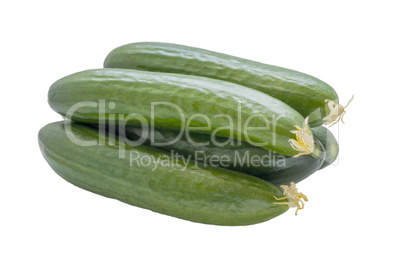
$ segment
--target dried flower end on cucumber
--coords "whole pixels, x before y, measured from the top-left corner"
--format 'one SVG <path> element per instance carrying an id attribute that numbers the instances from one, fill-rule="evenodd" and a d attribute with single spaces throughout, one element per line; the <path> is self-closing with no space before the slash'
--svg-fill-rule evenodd
<path id="1" fill-rule="evenodd" d="M 353 95 L 352 97 L 349 101 L 346 106 L 343 106 L 329 99 L 325 100 L 326 103 L 328 103 L 328 106 L 330 110 L 330 112 L 328 116 L 324 117 L 324 125 L 329 125 L 329 127 L 330 127 L 336 124 L 340 121 L 342 121 L 342 123 L 344 123 L 343 118 L 346 112 L 345 110 L 349 105 L 353 99 L 354 97 Z"/>
<path id="2" fill-rule="evenodd" d="M 299 209 L 300 210 L 304 209 L 304 201 L 308 201 L 307 197 L 302 193 L 297 190 L 295 182 L 291 182 L 289 186 L 285 185 L 280 186 L 283 190 L 285 196 L 280 198 L 275 197 L 275 199 L 280 200 L 286 199 L 289 201 L 287 202 L 275 202 L 275 204 L 279 204 L 286 205 L 290 207 L 295 207 L 297 208 L 295 214 L 296 216 Z"/>

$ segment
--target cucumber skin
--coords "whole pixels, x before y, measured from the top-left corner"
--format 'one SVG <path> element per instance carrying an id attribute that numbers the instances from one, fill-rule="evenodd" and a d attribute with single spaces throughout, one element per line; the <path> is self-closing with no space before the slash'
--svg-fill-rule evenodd
<path id="1" fill-rule="evenodd" d="M 125 159 L 119 158 L 119 149 L 123 146 L 118 142 L 110 142 L 109 136 L 99 135 L 95 128 L 81 124 L 71 124 L 73 134 L 79 139 L 90 141 L 102 138 L 107 145 L 99 145 L 83 147 L 75 144 L 68 138 L 65 131 L 64 122 L 57 122 L 44 126 L 39 133 L 39 143 L 42 154 L 54 171 L 67 181 L 83 189 L 133 205 L 160 213 L 199 223 L 233 226 L 254 224 L 266 221 L 287 211 L 289 206 L 276 204 L 272 202 L 278 202 L 273 196 L 279 197 L 283 196 L 281 190 L 274 185 L 252 176 L 220 168 L 210 167 L 196 167 L 191 164 L 183 172 L 180 166 L 164 166 L 160 165 L 152 172 L 152 167 L 136 166 L 130 167 L 128 159 L 131 151 L 139 152 L 140 156 L 159 157 L 168 153 L 150 147 L 142 146 L 134 147 L 124 146 Z"/>
<path id="2" fill-rule="evenodd" d="M 322 119 L 330 113 L 325 101 L 327 99 L 338 102 L 338 96 L 334 89 L 326 83 L 312 76 L 289 69 L 265 64 L 203 49 L 174 44 L 153 42 L 140 42 L 121 46 L 111 51 L 107 56 L 104 62 L 104 68 L 122 68 L 161 72 L 175 73 L 202 76 L 231 82 L 255 89 L 274 97 L 284 102 L 306 117 L 312 114 L 310 118 L 310 126 L 314 127 L 322 124 Z"/>
<path id="3" fill-rule="evenodd" d="M 212 133 L 215 129 L 220 128 L 216 136 L 231 137 L 231 129 L 221 129 L 230 125 L 226 118 L 214 117 L 214 115 L 225 114 L 232 118 L 234 138 L 246 141 L 244 129 L 248 117 L 254 117 L 249 124 L 250 127 L 266 127 L 266 121 L 254 114 L 262 115 L 270 119 L 274 117 L 282 117 L 277 120 L 275 133 L 265 130 L 252 130 L 247 133 L 253 143 L 263 143 L 263 148 L 275 151 L 281 154 L 292 156 L 298 154 L 289 143 L 289 139 L 295 139 L 295 135 L 289 131 L 295 130 L 295 125 L 303 127 L 304 119 L 298 112 L 279 100 L 252 89 L 228 82 L 208 78 L 185 75 L 149 72 L 123 69 L 97 69 L 79 72 L 65 77 L 57 81 L 49 88 L 48 101 L 53 110 L 64 116 L 71 107 L 78 103 L 87 101 L 96 103 L 107 98 L 106 107 L 110 101 L 115 103 L 115 108 L 106 108 L 107 119 L 100 119 L 98 108 L 90 107 L 80 107 L 71 118 L 74 121 L 90 124 L 98 124 L 107 123 L 111 113 L 118 119 L 119 114 L 128 115 L 134 113 L 141 114 L 149 124 L 151 120 L 151 102 L 167 102 L 177 105 L 184 113 L 186 122 L 193 115 L 203 114 L 209 117 L 212 127 L 204 133 Z M 154 123 L 156 128 L 180 129 L 182 124 L 181 117 L 176 109 L 169 106 L 159 105 L 154 114 Z M 205 127 L 209 125 L 204 118 L 198 116 L 190 123 L 190 127 Z M 137 119 L 130 119 L 126 125 L 140 126 Z M 239 119 L 238 105 L 241 101 L 241 116 Z"/>
<path id="4" fill-rule="evenodd" d="M 313 155 L 304 155 L 296 158 L 277 154 L 273 152 L 254 146 L 245 142 L 230 144 L 219 146 L 213 143 L 210 135 L 191 132 L 189 134 L 193 142 L 198 143 L 204 143 L 208 142 L 208 144 L 203 146 L 195 145 L 190 142 L 185 134 L 176 141 L 174 141 L 177 137 L 179 133 L 178 131 L 163 129 L 154 129 L 153 134 L 154 143 L 167 143 L 172 142 L 171 144 L 160 146 L 153 145 L 151 142 L 151 131 L 149 131 L 146 140 L 143 144 L 154 147 L 167 152 L 173 152 L 194 160 L 196 156 L 197 152 L 202 152 L 202 155 L 219 157 L 219 162 L 223 157 L 228 158 L 229 162 L 225 165 L 219 165 L 225 168 L 258 177 L 278 186 L 283 185 L 289 185 L 291 181 L 297 183 L 311 175 L 320 168 L 325 160 L 325 149 L 319 140 L 315 138 L 315 147 L 321 153 L 321 157 L 313 157 Z M 274 163 L 268 166 L 263 164 L 260 159 L 258 165 L 255 161 L 252 165 L 243 165 L 239 164 L 236 155 L 242 159 L 248 154 L 250 158 L 257 157 L 261 158 L 268 157 L 274 161 L 284 161 L 284 166 Z M 140 140 L 143 132 L 142 128 L 127 127 L 124 136 L 134 141 Z M 229 139 L 221 137 L 216 137 L 216 141 L 220 143 L 226 142 Z"/>
<path id="5" fill-rule="evenodd" d="M 330 130 L 322 126 L 318 127 L 312 128 L 312 131 L 315 137 L 320 140 L 326 151 L 326 155 L 323 163 L 321 167 L 320 166 L 320 170 L 330 165 L 337 159 L 339 152 L 339 145 L 335 137 Z"/>

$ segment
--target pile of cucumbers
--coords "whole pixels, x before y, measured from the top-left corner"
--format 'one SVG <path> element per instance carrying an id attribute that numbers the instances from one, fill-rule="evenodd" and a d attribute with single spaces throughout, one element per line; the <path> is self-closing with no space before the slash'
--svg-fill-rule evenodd
<path id="1" fill-rule="evenodd" d="M 64 120 L 46 125 L 39 131 L 39 143 L 42 154 L 54 171 L 67 181 L 86 190 L 130 204 L 164 214 L 200 223 L 220 225 L 247 225 L 263 222 L 284 213 L 291 207 L 303 208 L 303 201 L 308 199 L 295 188 L 295 184 L 336 161 L 339 149 L 337 141 L 330 131 L 321 125 L 338 120 L 344 109 L 338 102 L 337 93 L 326 83 L 312 76 L 292 70 L 260 63 L 224 54 L 176 44 L 142 42 L 121 46 L 110 52 L 104 62 L 104 68 L 82 71 L 62 78 L 53 83 L 48 92 L 48 102 L 52 109 L 63 116 Z"/>

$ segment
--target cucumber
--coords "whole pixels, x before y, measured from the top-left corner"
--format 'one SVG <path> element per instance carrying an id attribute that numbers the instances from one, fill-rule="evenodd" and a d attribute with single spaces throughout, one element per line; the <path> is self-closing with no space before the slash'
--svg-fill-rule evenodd
<path id="1" fill-rule="evenodd" d="M 291 131 L 295 130 L 295 126 L 303 127 L 305 120 L 299 113 L 281 101 L 258 91 L 237 84 L 209 78 L 185 75 L 121 69 L 96 69 L 76 73 L 63 78 L 55 82 L 50 88 L 48 95 L 48 102 L 53 109 L 60 114 L 74 121 L 90 124 L 113 124 L 138 126 L 151 125 L 159 128 L 194 131 L 242 140 L 272 151 L 289 156 L 298 155 L 299 151 L 293 149 L 288 139 L 296 139 L 295 134 Z M 157 105 L 152 110 L 152 104 L 161 103 Z"/>
<path id="2" fill-rule="evenodd" d="M 57 122 L 46 125 L 39 131 L 39 143 L 42 154 L 54 171 L 67 181 L 83 189 L 133 205 L 164 214 L 200 223 L 220 225 L 247 225 L 263 222 L 279 215 L 287 211 L 290 206 L 277 204 L 278 202 L 287 203 L 287 201 L 274 199 L 283 196 L 283 191 L 274 185 L 253 176 L 221 168 L 197 166 L 192 163 L 187 164 L 170 158 L 168 153 L 151 147 L 141 145 L 136 147 L 125 145 L 121 139 L 104 133 L 91 126 L 75 123 L 66 126 L 64 122 Z M 86 146 L 78 145 L 78 140 L 93 144 Z M 133 156 L 144 163 L 129 162 Z M 167 163 L 157 163 L 158 159 L 161 159 Z M 70 140 L 69 135 L 74 135 L 74 141 Z M 119 158 L 123 152 L 124 158 Z"/>
<path id="3" fill-rule="evenodd" d="M 111 68 L 122 68 L 161 72 L 177 73 L 207 77 L 226 81 L 238 84 L 258 90 L 284 102 L 306 117 L 310 115 L 310 126 L 318 126 L 322 124 L 324 118 L 330 113 L 325 99 L 331 100 L 338 103 L 338 96 L 334 89 L 326 83 L 310 75 L 280 67 L 265 64 L 207 50 L 175 44 L 151 42 L 140 42 L 121 46 L 111 51 L 107 56 L 104 62 L 104 67 Z"/>
<path id="4" fill-rule="evenodd" d="M 312 131 L 315 137 L 320 140 L 326 151 L 326 155 L 323 163 L 320 169 L 322 169 L 328 166 L 334 162 L 337 159 L 339 151 L 339 146 L 337 141 L 335 137 L 330 130 L 322 126 L 318 127 L 312 128 Z"/>
<path id="5" fill-rule="evenodd" d="M 257 147 L 242 141 L 238 143 L 232 139 L 221 137 L 216 137 L 213 141 L 210 135 L 191 132 L 187 135 L 183 134 L 180 138 L 179 131 L 164 129 L 149 129 L 148 133 L 141 128 L 133 128 L 127 128 L 124 136 L 134 141 L 141 141 L 145 136 L 145 141 L 143 144 L 150 146 L 169 152 L 173 155 L 180 155 L 187 159 L 192 159 L 198 164 L 217 166 L 244 173 L 255 176 L 268 181 L 276 185 L 288 185 L 292 182 L 296 183 L 308 177 L 320 168 L 325 160 L 325 150 L 319 140 L 315 139 L 315 150 L 311 155 L 307 155 L 296 157 L 283 156 L 274 152 Z"/>

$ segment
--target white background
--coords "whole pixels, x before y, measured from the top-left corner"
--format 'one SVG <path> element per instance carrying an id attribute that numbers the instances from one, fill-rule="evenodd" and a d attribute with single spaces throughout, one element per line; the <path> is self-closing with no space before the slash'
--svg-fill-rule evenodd
<path id="1" fill-rule="evenodd" d="M 0 264 L 337 264 L 372 263 L 400 264 L 401 230 L 401 121 L 400 98 L 402 70 L 401 37 L 402 15 L 396 1 L 145 1 L 3 1 L 0 7 L 0 53 L 1 125 L 0 234 Z M 62 119 L 47 105 L 47 90 L 52 83 L 63 76 L 82 70 L 102 67 L 104 57 L 115 47 L 136 41 L 152 41 L 169 42 L 199 47 L 297 70 L 316 76 L 333 86 L 345 104 L 354 93 L 355 99 L 347 110 L 345 123 L 331 128 L 340 140 L 340 158 L 335 165 L 317 173 L 297 186 L 310 200 L 296 218 L 293 209 L 269 222 L 243 227 L 224 227 L 192 223 L 131 206 L 84 191 L 66 182 L 53 172 L 42 157 L 38 147 L 37 134 L 42 125 Z"/>

